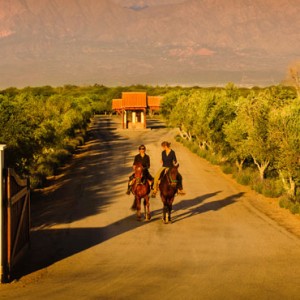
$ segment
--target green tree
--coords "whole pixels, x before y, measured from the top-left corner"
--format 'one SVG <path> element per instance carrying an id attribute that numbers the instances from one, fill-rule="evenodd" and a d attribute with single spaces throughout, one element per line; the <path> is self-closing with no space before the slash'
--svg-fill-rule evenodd
<path id="1" fill-rule="evenodd" d="M 279 109 L 274 109 L 271 114 L 270 125 L 270 132 L 273 143 L 277 145 L 277 150 L 275 158 L 275 163 L 282 181 L 285 189 L 291 198 L 295 198 L 296 194 L 296 190 L 300 183 L 300 98 L 288 104 L 284 107 Z"/>
<path id="2" fill-rule="evenodd" d="M 276 146 L 270 138 L 269 123 L 269 115 L 271 107 L 269 102 L 270 98 L 270 95 L 268 91 L 264 91 L 256 95 L 251 95 L 247 98 L 247 102 L 245 103 L 243 113 L 248 126 L 248 139 L 247 141 L 248 149 L 252 157 L 255 164 L 259 170 L 260 178 L 264 179 L 266 170 L 269 166 L 274 160 L 274 155 L 276 150 Z"/>
<path id="3" fill-rule="evenodd" d="M 160 110 L 161 112 L 161 113 L 166 120 L 169 120 L 172 110 L 175 108 L 178 100 L 181 96 L 187 95 L 187 92 L 183 90 L 173 90 L 175 91 L 171 91 L 165 94 L 162 101 Z"/>
<path id="4" fill-rule="evenodd" d="M 225 139 L 231 147 L 230 158 L 234 160 L 239 172 L 241 172 L 245 161 L 250 155 L 250 150 L 248 146 L 248 127 L 247 123 L 241 114 L 237 114 L 239 115 L 229 123 L 224 125 L 223 130 L 225 135 Z"/>

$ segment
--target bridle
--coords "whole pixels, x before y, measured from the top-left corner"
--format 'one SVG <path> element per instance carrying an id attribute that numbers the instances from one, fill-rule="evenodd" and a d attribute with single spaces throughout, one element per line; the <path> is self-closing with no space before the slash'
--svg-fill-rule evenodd
<path id="1" fill-rule="evenodd" d="M 135 172 L 135 176 L 137 184 L 141 183 L 142 178 L 143 174 L 143 168 L 140 164 L 137 168 L 136 166 Z"/>

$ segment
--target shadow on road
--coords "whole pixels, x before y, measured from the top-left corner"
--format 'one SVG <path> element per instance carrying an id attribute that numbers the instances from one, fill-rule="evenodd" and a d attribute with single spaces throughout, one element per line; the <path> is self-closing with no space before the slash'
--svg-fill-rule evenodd
<path id="1" fill-rule="evenodd" d="M 161 214 L 161 210 L 157 210 L 151 213 L 153 218 L 149 221 L 137 221 L 135 217 L 135 213 L 123 219 L 117 221 L 104 227 L 78 228 L 46 229 L 31 231 L 31 251 L 23 261 L 14 271 L 13 276 L 14 279 L 19 279 L 24 276 L 47 267 L 68 257 L 86 250 L 94 246 L 109 240 L 114 237 L 148 224 L 153 221 L 157 220 L 156 214 Z"/>
<path id="2" fill-rule="evenodd" d="M 165 123 L 159 120 L 155 119 L 148 119 L 147 122 L 147 128 L 154 129 L 159 129 L 166 128 L 166 127 Z"/>
<path id="3" fill-rule="evenodd" d="M 226 206 L 230 205 L 236 202 L 239 198 L 243 196 L 244 194 L 243 192 L 227 197 L 223 199 L 209 202 L 205 203 L 202 206 L 201 204 L 206 198 L 211 197 L 219 193 L 220 192 L 217 192 L 202 196 L 201 196 L 191 200 L 184 200 L 185 203 L 179 203 L 178 206 L 184 205 L 182 206 L 188 210 L 184 212 L 175 216 L 174 215 L 173 221 L 174 223 L 193 216 L 210 211 L 216 211 L 221 209 Z M 176 205 L 174 205 L 174 210 L 176 210 Z"/>
<path id="4" fill-rule="evenodd" d="M 207 199 L 215 196 L 221 192 L 222 191 L 217 191 L 215 192 L 203 195 L 200 196 L 193 199 L 183 200 L 179 202 L 176 202 L 177 198 L 175 198 L 175 203 L 173 206 L 173 210 L 177 210 L 190 208 L 200 204 Z"/>
<path id="5" fill-rule="evenodd" d="M 129 142 L 115 131 L 116 125 L 111 122 L 109 118 L 96 118 L 93 123 L 88 132 L 88 138 L 84 146 L 79 149 L 68 167 L 61 169 L 61 173 L 51 180 L 48 187 L 40 191 L 36 191 L 32 196 L 32 227 L 37 228 L 43 228 L 59 224 L 70 223 L 101 212 L 106 207 L 110 204 L 111 196 L 105 192 L 110 190 L 111 186 L 118 183 L 115 178 L 124 180 L 124 191 L 126 186 L 125 183 L 128 177 L 128 170 L 124 167 L 131 148 Z"/>
<path id="6" fill-rule="evenodd" d="M 14 272 L 14 278 L 18 279 L 26 275 L 42 269 L 68 257 L 86 250 L 92 247 L 107 241 L 114 237 L 118 236 L 130 231 L 158 220 L 162 214 L 162 209 L 152 211 L 152 220 L 148 222 L 144 221 L 138 222 L 133 214 L 123 219 L 117 221 L 104 227 L 49 229 L 44 229 L 32 231 L 31 236 L 31 241 L 32 247 L 27 259 L 23 261 Z M 206 200 L 217 195 L 220 191 L 204 195 L 194 199 L 181 201 L 173 206 L 174 211 L 188 210 L 172 218 L 174 223 L 182 220 L 211 210 L 215 211 L 221 209 L 226 206 L 232 204 L 243 195 L 243 192 L 226 198 L 202 204 Z"/>

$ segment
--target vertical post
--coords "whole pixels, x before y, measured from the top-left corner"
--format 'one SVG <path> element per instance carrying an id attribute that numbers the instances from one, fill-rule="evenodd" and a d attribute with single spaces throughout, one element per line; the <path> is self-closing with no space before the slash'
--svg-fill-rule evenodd
<path id="1" fill-rule="evenodd" d="M 147 124 L 146 117 L 146 109 L 144 109 L 143 114 L 142 112 L 143 118 L 144 128 L 148 127 L 147 126 L 146 122 Z"/>
<path id="2" fill-rule="evenodd" d="M 142 111 L 141 114 L 141 122 L 144 126 L 145 123 L 145 120 L 144 111 Z"/>
<path id="3" fill-rule="evenodd" d="M 6 146 L 7 145 L 1 145 L 0 143 L 0 270 L 1 282 L 5 281 L 4 280 L 4 255 L 3 251 L 4 247 L 4 241 L 5 237 L 4 233 L 3 222 L 4 196 L 4 175 L 3 177 L 4 171 L 4 150 Z"/>
<path id="4" fill-rule="evenodd" d="M 136 111 L 133 111 L 132 114 L 132 122 L 133 124 L 136 123 Z"/>
<path id="5" fill-rule="evenodd" d="M 125 110 L 123 110 L 123 129 L 127 128 L 127 111 Z"/>

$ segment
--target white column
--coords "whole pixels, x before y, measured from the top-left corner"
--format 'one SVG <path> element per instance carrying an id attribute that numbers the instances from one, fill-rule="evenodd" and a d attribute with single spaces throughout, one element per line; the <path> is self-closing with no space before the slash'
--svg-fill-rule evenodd
<path id="1" fill-rule="evenodd" d="M 145 118 L 143 110 L 141 113 L 141 123 L 144 124 L 145 122 Z"/>
<path id="2" fill-rule="evenodd" d="M 132 123 L 136 123 L 136 113 L 134 110 L 132 113 Z"/>
<path id="3" fill-rule="evenodd" d="M 123 118 L 123 129 L 126 128 L 127 128 L 127 112 L 125 109 L 123 116 L 124 120 Z"/>
<path id="4" fill-rule="evenodd" d="M 4 245 L 3 241 L 4 237 L 3 232 L 3 215 L 4 187 L 4 180 L 3 176 L 4 164 L 4 150 L 6 146 L 7 145 L 1 145 L 0 143 L 0 260 L 1 266 L 0 264 L 0 269 L 1 283 L 3 280 L 3 270 L 4 272 L 3 264 L 4 260 L 3 255 L 3 245 Z"/>

